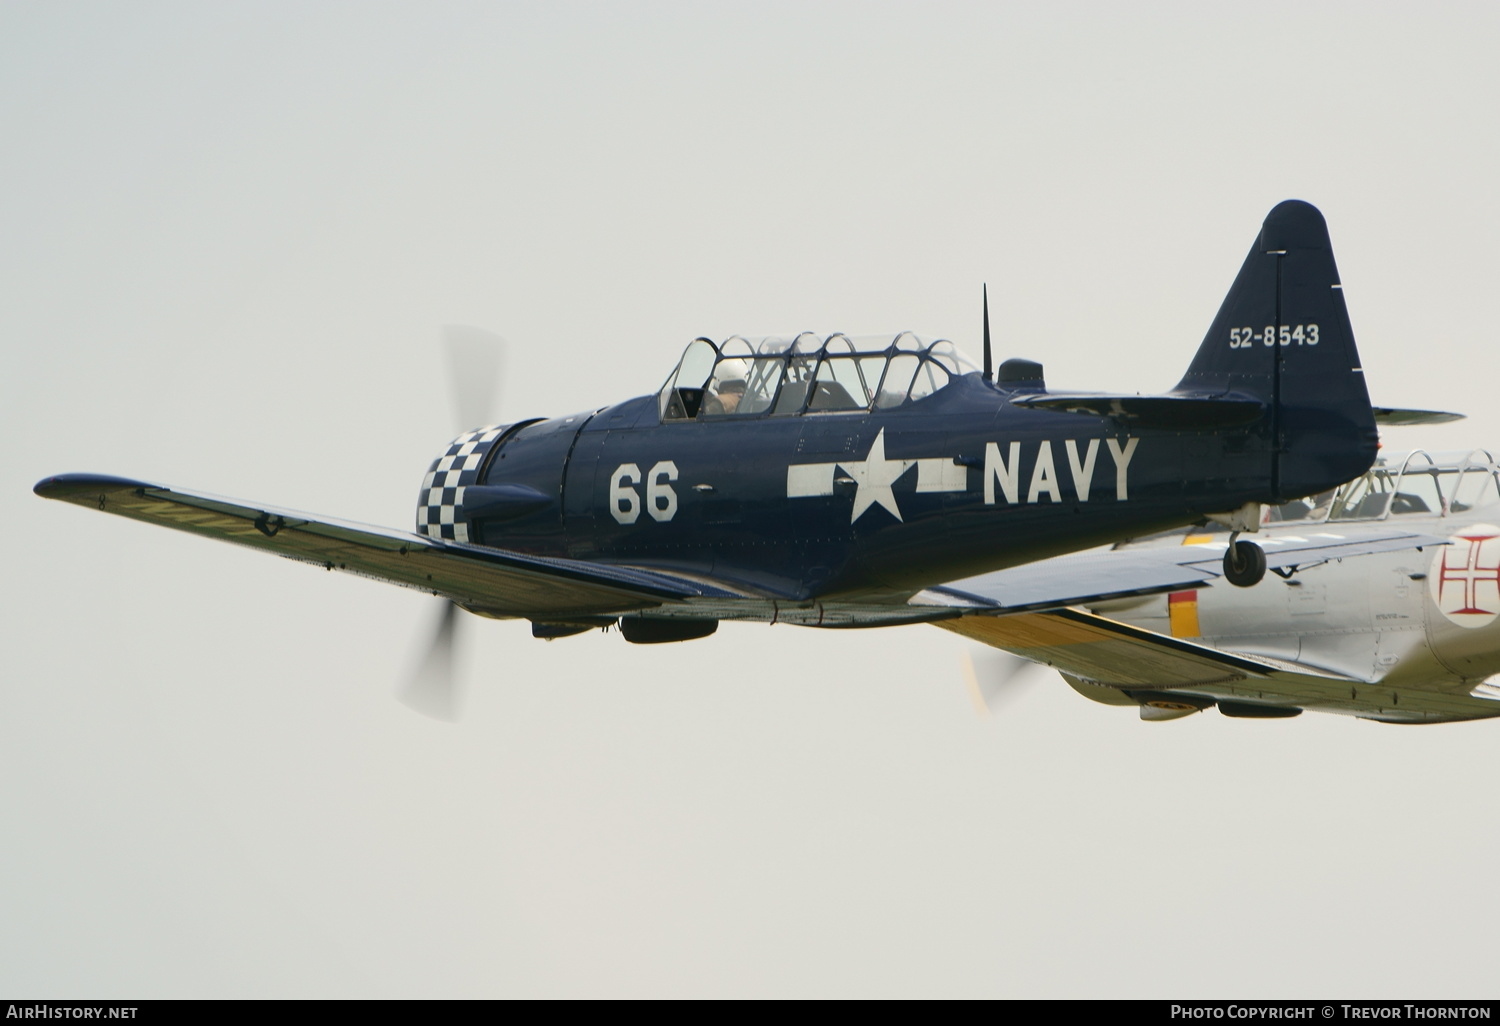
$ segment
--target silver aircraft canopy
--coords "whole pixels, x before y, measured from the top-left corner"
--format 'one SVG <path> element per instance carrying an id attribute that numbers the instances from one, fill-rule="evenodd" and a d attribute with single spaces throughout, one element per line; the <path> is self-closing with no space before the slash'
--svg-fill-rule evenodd
<path id="1" fill-rule="evenodd" d="M 1334 491 L 1279 506 L 1271 512 L 1271 522 L 1300 521 L 1314 522 L 1383 520 L 1396 515 L 1417 514 L 1445 516 L 1500 504 L 1500 483 L 1496 458 L 1485 449 L 1431 453 L 1419 450 L 1382 454 L 1368 472 Z"/>
<path id="2" fill-rule="evenodd" d="M 1493 520 L 1500 523 L 1500 465 L 1490 451 L 1483 449 L 1430 452 L 1420 449 L 1382 453 L 1365 474 L 1333 490 L 1264 509 L 1262 526 L 1296 523 L 1300 525 L 1386 521 L 1414 516 L 1443 518 L 1494 507 Z M 1188 544 L 1180 539 L 1229 534 L 1230 528 L 1219 522 L 1210 521 L 1185 529 L 1175 529 L 1130 540 L 1119 548 L 1142 544 Z M 1438 524 L 1406 528 L 1440 534 Z"/>

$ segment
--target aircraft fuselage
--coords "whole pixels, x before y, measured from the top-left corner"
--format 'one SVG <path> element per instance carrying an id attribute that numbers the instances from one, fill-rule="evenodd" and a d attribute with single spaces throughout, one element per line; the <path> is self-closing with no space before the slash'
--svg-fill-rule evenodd
<path id="1" fill-rule="evenodd" d="M 791 598 L 904 590 L 1199 520 L 1203 515 L 1269 499 L 1270 431 L 1264 422 L 1233 431 L 1170 431 L 1135 428 L 1110 418 L 1013 407 L 1008 394 L 971 373 L 918 403 L 886 411 L 663 423 L 654 397 L 641 397 L 592 413 L 515 426 L 493 439 L 469 478 L 480 496 L 499 486 L 524 487 L 533 497 L 532 508 L 518 516 L 503 500 L 468 521 L 466 540 L 535 554 L 590 559 L 702 574 Z M 1332 487 L 1363 470 L 1359 427 L 1349 423 L 1349 455 L 1328 465 L 1322 487 Z"/>

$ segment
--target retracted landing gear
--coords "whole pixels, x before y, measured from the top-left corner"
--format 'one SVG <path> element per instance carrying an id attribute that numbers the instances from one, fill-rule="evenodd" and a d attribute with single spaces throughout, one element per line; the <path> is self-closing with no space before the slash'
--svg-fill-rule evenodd
<path id="1" fill-rule="evenodd" d="M 1256 585 L 1264 578 L 1267 568 L 1267 562 L 1264 550 L 1256 542 L 1237 540 L 1238 531 L 1231 534 L 1229 546 L 1224 553 L 1223 562 L 1223 575 L 1235 587 L 1250 587 Z"/>

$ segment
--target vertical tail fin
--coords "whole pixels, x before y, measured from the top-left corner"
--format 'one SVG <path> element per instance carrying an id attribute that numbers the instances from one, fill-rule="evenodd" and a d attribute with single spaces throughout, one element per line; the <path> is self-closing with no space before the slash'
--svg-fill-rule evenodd
<path id="1" fill-rule="evenodd" d="M 1331 488 L 1364 472 L 1375 459 L 1377 440 L 1375 424 L 1324 217 L 1313 205 L 1292 199 L 1276 206 L 1265 219 L 1260 233 L 1176 393 L 1201 396 L 1250 395 L 1266 403 L 1269 410 L 1261 425 L 1272 451 L 1271 481 L 1276 500 L 1288 500 Z"/>

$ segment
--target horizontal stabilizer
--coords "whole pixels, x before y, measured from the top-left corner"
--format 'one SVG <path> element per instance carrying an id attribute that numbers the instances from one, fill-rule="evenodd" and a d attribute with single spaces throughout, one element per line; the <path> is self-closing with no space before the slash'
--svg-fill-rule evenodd
<path id="1" fill-rule="evenodd" d="M 1441 411 L 1375 407 L 1374 412 L 1376 423 L 1381 426 L 1402 426 L 1431 425 L 1455 422 L 1466 418 L 1465 414 Z"/>
<path id="2" fill-rule="evenodd" d="M 1084 394 L 1049 394 L 1045 393 L 1014 398 L 1011 405 L 1024 409 L 1039 409 L 1107 417 L 1144 428 L 1191 430 L 1208 430 L 1241 426 L 1255 422 L 1265 411 L 1266 405 L 1258 399 L 1233 397 L 1215 398 L 1168 395 L 1153 396 Z"/>

